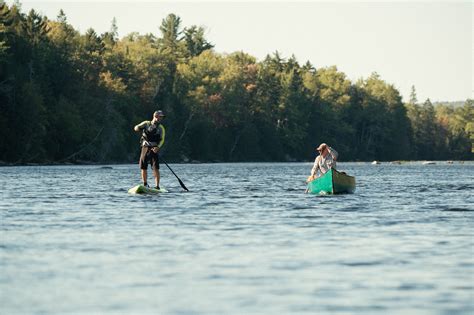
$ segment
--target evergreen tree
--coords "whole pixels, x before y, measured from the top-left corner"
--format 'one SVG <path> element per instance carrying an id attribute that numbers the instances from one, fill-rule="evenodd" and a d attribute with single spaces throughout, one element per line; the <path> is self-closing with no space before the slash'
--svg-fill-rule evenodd
<path id="1" fill-rule="evenodd" d="M 204 51 L 215 47 L 205 39 L 204 34 L 204 28 L 195 26 L 191 26 L 190 28 L 184 28 L 184 38 L 189 55 L 192 57 L 196 56 L 200 54 Z"/>
<path id="2" fill-rule="evenodd" d="M 162 22 L 159 28 L 162 34 L 162 41 L 164 49 L 170 49 L 171 51 L 175 51 L 181 38 L 180 39 L 181 33 L 181 18 L 173 14 L 169 14 Z"/>

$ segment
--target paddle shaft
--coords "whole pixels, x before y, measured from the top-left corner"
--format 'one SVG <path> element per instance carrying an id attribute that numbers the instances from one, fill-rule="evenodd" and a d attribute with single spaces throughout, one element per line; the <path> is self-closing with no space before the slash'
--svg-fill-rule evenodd
<path id="1" fill-rule="evenodd" d="M 181 180 L 171 168 L 161 156 L 160 159 L 168 168 L 178 180 L 180 184 L 183 189 L 189 192 L 189 190 L 184 184 Z M 156 146 L 145 145 L 150 148 L 152 148 Z"/>
<path id="2" fill-rule="evenodd" d="M 181 186 L 184 190 L 189 191 L 189 190 L 184 184 L 181 180 L 171 168 L 161 156 L 160 159 L 169 169 L 178 180 Z"/>

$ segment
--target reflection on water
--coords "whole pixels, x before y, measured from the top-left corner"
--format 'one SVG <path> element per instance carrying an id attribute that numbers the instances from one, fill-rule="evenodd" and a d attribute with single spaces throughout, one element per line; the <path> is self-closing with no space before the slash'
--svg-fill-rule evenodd
<path id="1" fill-rule="evenodd" d="M 466 314 L 474 312 L 474 233 L 472 228 L 474 216 L 474 164 L 426 165 L 411 163 L 401 165 L 360 163 L 340 163 L 340 169 L 356 177 L 357 189 L 354 195 L 328 196 L 304 195 L 304 182 L 311 168 L 311 163 L 238 163 L 224 164 L 170 165 L 192 192 L 183 192 L 177 181 L 169 171 L 162 169 L 162 183 L 171 193 L 149 196 L 127 195 L 127 190 L 139 181 L 139 172 L 135 165 L 27 167 L 0 167 L 0 271 L 0 314 L 60 313 L 251 314 L 328 313 L 335 314 L 400 313 L 423 314 Z"/>

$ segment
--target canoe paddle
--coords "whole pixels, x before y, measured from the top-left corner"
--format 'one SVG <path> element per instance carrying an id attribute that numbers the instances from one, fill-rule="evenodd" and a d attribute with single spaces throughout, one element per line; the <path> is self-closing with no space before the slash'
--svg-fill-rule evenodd
<path id="1" fill-rule="evenodd" d="M 178 180 L 180 184 L 183 189 L 189 192 L 188 188 L 187 188 L 181 180 L 175 173 L 162 157 L 160 157 L 160 159 L 169 169 Z"/>

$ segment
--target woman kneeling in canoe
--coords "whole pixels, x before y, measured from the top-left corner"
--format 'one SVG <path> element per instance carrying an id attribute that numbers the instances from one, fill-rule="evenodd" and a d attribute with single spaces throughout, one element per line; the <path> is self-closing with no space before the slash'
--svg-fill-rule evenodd
<path id="1" fill-rule="evenodd" d="M 336 162 L 338 155 L 337 151 L 330 147 L 326 143 L 322 143 L 316 150 L 320 153 L 316 158 L 313 167 L 311 171 L 311 175 L 308 177 L 307 182 L 309 182 L 322 175 L 332 168 L 336 169 Z M 317 174 L 319 170 L 319 175 Z"/>

